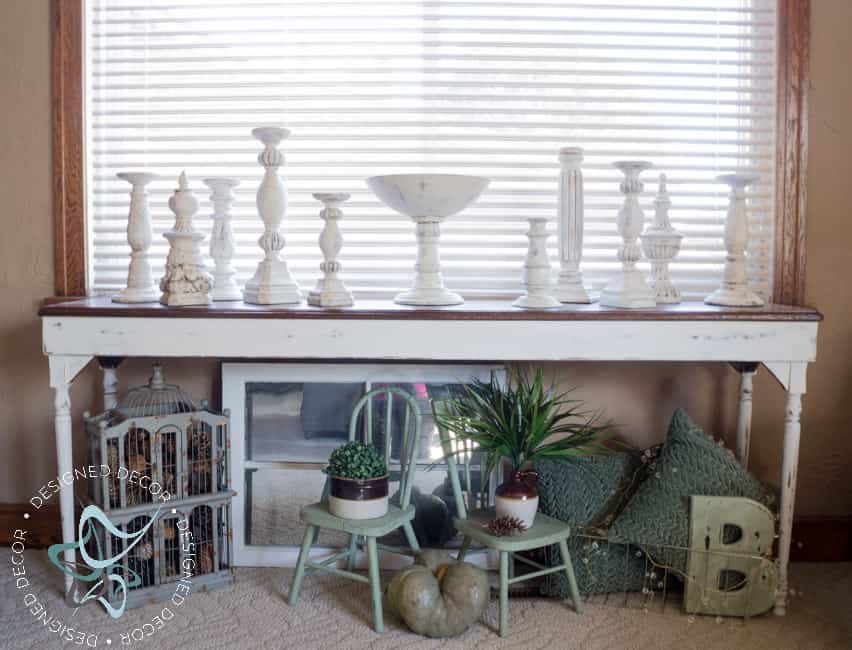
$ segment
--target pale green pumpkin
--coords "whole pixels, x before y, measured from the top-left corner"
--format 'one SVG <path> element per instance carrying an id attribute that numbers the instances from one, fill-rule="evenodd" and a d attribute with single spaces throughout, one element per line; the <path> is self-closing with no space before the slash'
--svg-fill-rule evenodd
<path id="1" fill-rule="evenodd" d="M 386 594 L 388 606 L 401 617 L 408 627 L 416 633 L 431 637 L 448 637 L 458 635 L 479 619 L 489 602 L 490 592 L 488 577 L 485 571 L 471 564 L 454 562 L 445 551 L 427 550 L 419 554 L 414 564 L 398 572 L 388 586 Z"/>

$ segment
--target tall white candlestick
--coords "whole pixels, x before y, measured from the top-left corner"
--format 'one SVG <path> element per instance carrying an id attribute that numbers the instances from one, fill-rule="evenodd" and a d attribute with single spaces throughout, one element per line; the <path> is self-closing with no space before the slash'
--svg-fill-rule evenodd
<path id="1" fill-rule="evenodd" d="M 213 274 L 214 284 L 210 297 L 215 301 L 234 301 L 242 299 L 242 292 L 235 280 L 235 271 L 231 262 L 235 250 L 232 230 L 230 225 L 231 219 L 230 209 L 234 201 L 233 188 L 239 185 L 239 179 L 225 177 L 213 177 L 203 179 L 204 184 L 208 186 L 211 190 L 210 198 L 213 205 L 213 212 L 212 217 L 213 223 L 210 241 L 210 255 L 214 262 Z"/>
<path id="2" fill-rule="evenodd" d="M 705 299 L 705 303 L 726 306 L 759 306 L 764 304 L 764 300 L 749 288 L 747 277 L 746 259 L 749 237 L 749 227 L 746 205 L 745 188 L 758 180 L 758 176 L 747 174 L 725 174 L 717 177 L 717 181 L 727 184 L 730 188 L 729 207 L 726 220 L 724 240 L 727 252 L 721 287 Z"/>
<path id="3" fill-rule="evenodd" d="M 307 300 L 310 305 L 325 307 L 340 307 L 353 305 L 353 299 L 352 295 L 338 275 L 341 266 L 337 258 L 344 243 L 337 222 L 343 217 L 343 213 L 339 206 L 351 196 L 347 193 L 315 193 L 311 196 L 323 203 L 324 207 L 319 216 L 324 220 L 325 224 L 319 238 L 319 244 L 325 260 L 319 265 L 323 275 L 317 282 L 316 286 L 308 295 Z"/>
<path id="4" fill-rule="evenodd" d="M 264 232 L 258 242 L 264 252 L 264 258 L 259 264 L 253 277 L 245 286 L 243 293 L 245 303 L 260 304 L 276 304 L 297 303 L 301 301 L 302 295 L 296 282 L 290 273 L 286 261 L 279 255 L 285 246 L 285 238 L 281 230 L 287 209 L 287 190 L 284 181 L 279 177 L 278 170 L 285 162 L 284 156 L 277 148 L 278 144 L 290 134 L 288 130 L 276 127 L 257 127 L 252 132 L 253 136 L 264 144 L 265 148 L 258 156 L 258 161 L 266 170 L 262 181 L 257 191 L 257 206 L 259 214 L 264 223 Z"/>
<path id="5" fill-rule="evenodd" d="M 591 302 L 582 282 L 582 275 L 579 269 L 582 254 L 584 218 L 583 178 L 580 165 L 583 159 L 583 149 L 579 147 L 562 147 L 559 152 L 560 171 L 558 193 L 558 230 L 560 269 L 556 286 L 553 292 L 554 297 L 562 303 L 587 303 Z"/>
<path id="6" fill-rule="evenodd" d="M 127 237 L 131 250 L 131 258 L 128 270 L 127 285 L 120 293 L 112 297 L 112 301 L 120 303 L 134 303 L 157 302 L 160 294 L 154 282 L 149 259 L 149 249 L 152 242 L 152 232 L 146 188 L 147 184 L 156 179 L 157 175 L 146 172 L 119 172 L 117 177 L 131 183 L 131 199 L 128 217 Z"/>
<path id="7" fill-rule="evenodd" d="M 618 231 L 624 241 L 618 251 L 618 258 L 622 265 L 621 271 L 614 276 L 601 294 L 600 301 L 601 306 L 625 308 L 644 308 L 656 306 L 655 298 L 643 275 L 636 266 L 641 256 L 641 250 L 638 241 L 644 222 L 644 214 L 637 199 L 644 187 L 638 177 L 642 171 L 653 166 L 649 161 L 618 161 L 613 165 L 624 173 L 625 179 L 620 185 L 620 190 L 625 196 L 624 206 L 619 210 L 617 221 Z"/>

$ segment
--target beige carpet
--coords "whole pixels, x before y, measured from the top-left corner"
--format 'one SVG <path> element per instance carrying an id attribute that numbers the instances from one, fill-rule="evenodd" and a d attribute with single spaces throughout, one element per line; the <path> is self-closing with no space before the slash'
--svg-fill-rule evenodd
<path id="1" fill-rule="evenodd" d="M 355 649 L 440 648 L 601 649 L 673 649 L 730 650 L 757 648 L 818 650 L 852 648 L 852 564 L 797 564 L 792 566 L 795 591 L 788 616 L 781 618 L 769 615 L 747 621 L 685 616 L 670 604 L 663 613 L 653 602 L 647 610 L 634 604 L 625 607 L 618 602 L 588 604 L 580 616 L 558 601 L 535 598 L 512 599 L 510 603 L 510 637 L 501 640 L 493 631 L 498 613 L 494 600 L 482 621 L 454 640 L 431 640 L 411 634 L 394 617 L 386 616 L 387 632 L 376 636 L 370 627 L 371 613 L 368 586 L 328 576 L 307 578 L 299 604 L 291 609 L 283 599 L 292 573 L 273 569 L 240 569 L 235 586 L 208 593 L 192 593 L 162 630 L 132 647 L 167 648 Z M 98 648 L 120 648 L 119 635 L 151 619 L 161 608 L 153 605 L 127 612 L 119 621 L 113 621 L 96 605 L 83 606 L 74 614 L 58 597 L 58 572 L 48 568 L 43 551 L 26 551 L 26 569 L 46 610 L 84 630 L 100 633 Z M 0 648 L 34 648 L 75 647 L 69 644 L 61 646 L 58 637 L 34 619 L 22 603 L 25 591 L 16 590 L 8 562 L 0 583 Z M 104 642 L 109 635 L 115 640 L 110 647 Z"/>

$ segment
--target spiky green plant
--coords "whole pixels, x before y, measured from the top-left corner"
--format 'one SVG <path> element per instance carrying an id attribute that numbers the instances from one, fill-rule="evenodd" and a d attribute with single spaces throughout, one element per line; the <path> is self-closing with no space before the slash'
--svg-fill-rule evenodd
<path id="1" fill-rule="evenodd" d="M 328 475 L 342 478 L 355 479 L 369 479 L 384 476 L 387 472 L 385 460 L 374 446 L 365 444 L 359 441 L 351 441 L 333 450 L 330 456 L 328 467 L 324 470 Z"/>
<path id="2" fill-rule="evenodd" d="M 500 459 L 509 459 L 514 473 L 529 462 L 546 457 L 563 457 L 582 454 L 603 454 L 611 452 L 604 446 L 601 434 L 610 427 L 597 425 L 598 415 L 583 410 L 581 401 L 568 399 L 567 394 L 555 392 L 554 385 L 544 386 L 543 372 L 539 369 L 532 378 L 519 370 L 509 373 L 504 384 L 493 372 L 489 381 L 476 380 L 463 386 L 461 393 L 442 401 L 435 406 L 435 416 L 439 425 L 453 434 L 458 439 L 473 442 L 484 455 L 486 475 L 490 476 Z"/>

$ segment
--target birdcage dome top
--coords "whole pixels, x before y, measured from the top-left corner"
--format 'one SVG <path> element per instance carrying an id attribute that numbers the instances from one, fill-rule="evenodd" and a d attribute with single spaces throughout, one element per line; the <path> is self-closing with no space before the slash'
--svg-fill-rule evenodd
<path id="1" fill-rule="evenodd" d="M 177 385 L 165 383 L 163 368 L 160 364 L 154 364 L 152 375 L 147 385 L 130 389 L 117 404 L 117 410 L 127 417 L 135 417 L 158 416 L 199 411 L 199 406 L 192 398 Z"/>

